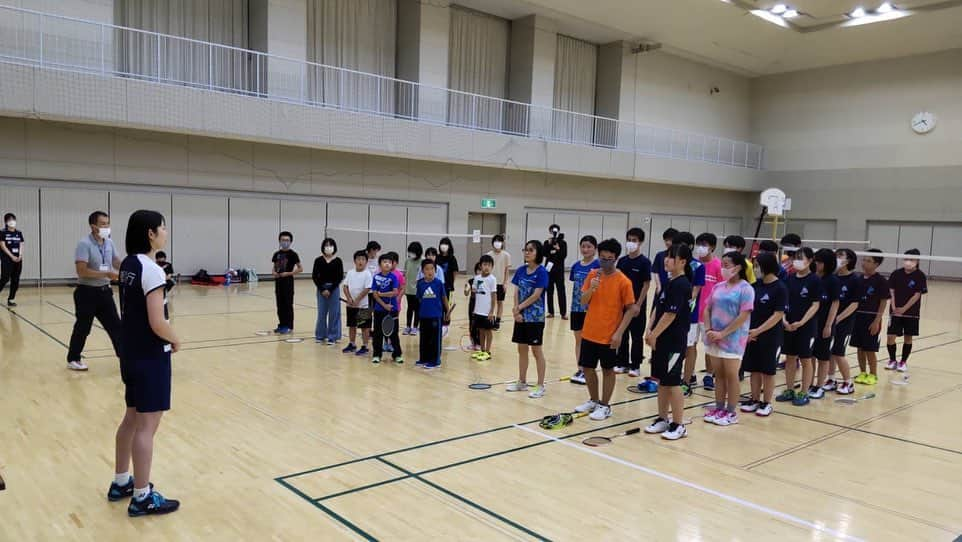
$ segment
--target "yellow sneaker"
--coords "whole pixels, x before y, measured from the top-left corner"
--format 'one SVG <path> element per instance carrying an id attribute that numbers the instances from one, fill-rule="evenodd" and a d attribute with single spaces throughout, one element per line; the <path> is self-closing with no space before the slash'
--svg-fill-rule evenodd
<path id="1" fill-rule="evenodd" d="M 862 372 L 854 378 L 854 382 L 858 384 L 867 384 L 867 378 L 870 374 Z"/>
<path id="2" fill-rule="evenodd" d="M 878 377 L 876 375 L 872 374 L 868 374 L 867 376 L 866 374 L 866 379 L 865 384 L 870 385 L 876 385 L 878 381 Z"/>
<path id="3" fill-rule="evenodd" d="M 480 354 L 476 359 L 479 361 L 487 361 L 491 359 L 492 357 L 490 353 L 486 352 L 480 352 Z"/>

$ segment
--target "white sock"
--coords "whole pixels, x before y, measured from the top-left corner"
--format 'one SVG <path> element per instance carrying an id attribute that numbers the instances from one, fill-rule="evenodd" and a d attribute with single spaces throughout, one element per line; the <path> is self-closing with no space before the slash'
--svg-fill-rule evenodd
<path id="1" fill-rule="evenodd" d="M 139 501 L 144 500 L 150 493 L 150 486 L 142 488 L 134 488 L 134 498 Z"/>
<path id="2" fill-rule="evenodd" d="M 115 484 L 119 486 L 126 486 L 130 482 L 131 476 L 129 472 L 125 472 L 123 473 L 115 474 Z"/>

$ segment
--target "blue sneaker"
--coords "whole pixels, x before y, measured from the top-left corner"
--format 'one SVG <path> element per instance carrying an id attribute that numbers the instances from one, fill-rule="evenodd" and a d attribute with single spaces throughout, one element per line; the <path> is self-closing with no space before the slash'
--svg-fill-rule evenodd
<path id="1" fill-rule="evenodd" d="M 807 393 L 797 393 L 791 403 L 795 406 L 804 406 L 810 404 L 810 399 Z"/>
<path id="2" fill-rule="evenodd" d="M 283 327 L 278 329 L 276 332 L 277 334 L 284 335 L 290 334 L 294 331 L 293 330 L 292 328 Z"/>
<path id="3" fill-rule="evenodd" d="M 385 342 L 383 345 L 383 351 L 389 353 L 393 352 L 393 347 L 389 342 Z"/>
<path id="4" fill-rule="evenodd" d="M 364 356 L 368 354 L 369 354 L 369 350 L 366 346 L 362 346 L 362 347 L 356 350 L 355 355 L 360 356 Z"/>
<path id="5" fill-rule="evenodd" d="M 132 498 L 128 507 L 128 516 L 132 517 L 136 517 L 148 515 L 158 515 L 171 513 L 177 510 L 180 504 L 178 500 L 168 499 L 164 498 L 159 492 L 155 491 L 151 487 L 151 491 L 144 499 L 140 500 Z"/>
<path id="6" fill-rule="evenodd" d="M 433 369 L 440 368 L 442 364 L 438 361 L 434 361 L 436 362 L 432 362 L 422 363 L 422 368 L 427 369 Z"/>
<path id="7" fill-rule="evenodd" d="M 419 360 L 415 362 L 415 366 L 418 367 L 420 367 L 424 365 L 424 362 L 420 360 Z"/>
<path id="8" fill-rule="evenodd" d="M 707 391 L 711 391 L 715 389 L 715 384 L 714 379 L 712 375 L 706 375 L 703 379 L 703 388 Z"/>
<path id="9" fill-rule="evenodd" d="M 134 490 L 134 479 L 132 475 L 129 480 L 128 484 L 121 486 L 118 485 L 114 482 L 112 482 L 108 491 L 107 497 L 109 502 L 115 502 L 123 499 L 132 497 Z"/>
<path id="10" fill-rule="evenodd" d="M 356 352 L 357 348 L 356 347 L 353 343 L 349 343 L 343 350 L 342 348 L 342 353 L 351 353 Z"/>

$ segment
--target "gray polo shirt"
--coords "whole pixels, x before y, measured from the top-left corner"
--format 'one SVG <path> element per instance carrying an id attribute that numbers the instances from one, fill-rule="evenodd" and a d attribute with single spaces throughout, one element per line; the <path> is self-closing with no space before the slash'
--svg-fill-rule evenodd
<path id="1" fill-rule="evenodd" d="M 102 246 L 95 240 L 91 234 L 80 240 L 77 245 L 75 252 L 75 262 L 87 262 L 87 268 L 91 270 L 98 271 L 105 270 L 101 267 L 106 265 L 108 269 L 112 269 L 112 265 L 116 251 L 114 245 L 110 239 L 105 240 Z M 109 285 L 110 281 L 108 277 L 96 278 L 89 278 L 79 277 L 78 284 L 87 286 L 100 287 Z"/>

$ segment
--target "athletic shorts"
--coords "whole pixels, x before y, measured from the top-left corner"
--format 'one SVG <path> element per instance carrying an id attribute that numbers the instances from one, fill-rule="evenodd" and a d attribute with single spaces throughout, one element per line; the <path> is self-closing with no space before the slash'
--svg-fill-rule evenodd
<path id="1" fill-rule="evenodd" d="M 493 329 L 494 323 L 485 315 L 474 314 L 472 317 L 472 322 L 475 328 L 482 330 Z"/>
<path id="2" fill-rule="evenodd" d="M 370 309 L 351 307 L 347 307 L 347 327 L 352 328 L 371 329 L 372 325 L 372 315 Z"/>
<path id="3" fill-rule="evenodd" d="M 685 349 L 677 347 L 672 348 L 668 345 L 656 344 L 656 349 L 652 352 L 650 360 L 651 364 L 651 376 L 658 380 L 659 386 L 680 386 L 682 383 L 682 372 L 686 355 Z"/>
<path id="4" fill-rule="evenodd" d="M 782 353 L 789 356 L 796 356 L 802 359 L 808 359 L 812 357 L 813 345 L 816 333 L 816 322 L 812 320 L 804 326 L 794 331 L 784 331 L 784 343 L 782 349 Z"/>
<path id="5" fill-rule="evenodd" d="M 571 331 L 581 331 L 583 328 L 586 315 L 586 312 L 570 312 L 570 327 Z"/>
<path id="6" fill-rule="evenodd" d="M 165 411 L 170 410 L 171 394 L 171 357 L 170 352 L 146 358 L 138 358 L 121 361 L 121 374 L 122 380 L 125 385 L 125 400 L 127 408 L 135 408 L 137 412 L 145 413 Z"/>
<path id="7" fill-rule="evenodd" d="M 742 365 L 742 371 L 753 373 L 758 373 L 771 376 L 776 374 L 777 365 L 781 354 L 781 348 L 780 344 L 783 339 L 783 334 L 780 334 L 776 331 L 770 330 L 753 341 L 748 343 Z"/>
<path id="8" fill-rule="evenodd" d="M 544 322 L 515 322 L 512 337 L 512 343 L 534 346 L 539 346 L 543 344 L 543 335 L 545 324 Z"/>
<path id="9" fill-rule="evenodd" d="M 855 319 L 850 345 L 860 350 L 868 352 L 879 352 L 879 334 L 872 335 L 869 330 L 872 323 L 875 319 L 875 314 L 870 314 L 856 313 L 854 317 Z"/>
<path id="10" fill-rule="evenodd" d="M 908 336 L 915 337 L 919 335 L 919 317 L 900 316 L 890 315 L 890 321 L 887 332 L 888 335 L 903 336 Z"/>
<path id="11" fill-rule="evenodd" d="M 836 324 L 832 343 L 831 354 L 834 356 L 844 357 L 853 331 L 855 318 L 854 315 Z"/>
<path id="12" fill-rule="evenodd" d="M 705 334 L 705 330 L 703 324 L 695 323 L 690 324 L 689 332 L 687 340 L 687 347 L 697 346 L 700 340 Z"/>
<path id="13" fill-rule="evenodd" d="M 714 357 L 726 359 L 741 359 L 745 356 L 743 352 L 729 352 L 722 349 L 716 344 L 706 344 L 705 346 L 707 355 Z"/>
<path id="14" fill-rule="evenodd" d="M 816 360 L 823 361 L 829 361 L 831 357 L 831 351 L 834 334 L 834 328 L 832 335 L 828 338 L 823 338 L 822 334 L 823 330 L 823 327 L 817 327 L 812 349 L 812 355 Z"/>
<path id="15" fill-rule="evenodd" d="M 611 348 L 609 344 L 600 344 L 584 339 L 582 339 L 581 351 L 578 366 L 588 369 L 595 369 L 600 364 L 601 368 L 605 370 L 612 370 L 616 365 L 617 350 Z"/>
<path id="16" fill-rule="evenodd" d="M 503 302 L 506 298 L 506 290 L 504 286 L 505 285 L 500 284 L 498 286 L 497 284 L 496 299 L 499 301 Z"/>

